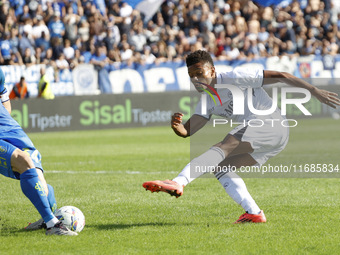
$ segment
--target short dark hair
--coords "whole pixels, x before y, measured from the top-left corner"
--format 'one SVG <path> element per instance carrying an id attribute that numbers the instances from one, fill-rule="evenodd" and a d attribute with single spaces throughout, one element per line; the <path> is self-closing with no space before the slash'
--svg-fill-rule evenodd
<path id="1" fill-rule="evenodd" d="M 211 55 L 206 51 L 202 50 L 198 50 L 194 52 L 193 52 L 188 55 L 186 59 L 186 63 L 187 67 L 188 67 L 197 63 L 201 62 L 205 63 L 207 62 L 214 66 L 214 64 Z"/>

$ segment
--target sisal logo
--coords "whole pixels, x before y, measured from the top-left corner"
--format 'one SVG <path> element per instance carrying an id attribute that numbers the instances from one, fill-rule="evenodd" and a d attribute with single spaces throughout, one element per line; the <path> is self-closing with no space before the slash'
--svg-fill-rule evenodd
<path id="1" fill-rule="evenodd" d="M 269 109 L 261 110 L 255 109 L 253 102 L 253 89 L 248 87 L 245 91 L 234 85 L 224 84 L 216 84 L 216 89 L 229 89 L 232 95 L 233 109 L 233 115 L 244 115 L 245 111 L 245 93 L 247 93 L 247 105 L 251 113 L 262 116 L 267 115 L 274 113 L 278 106 L 278 88 L 274 87 L 272 90 L 272 100 L 273 104 Z M 309 116 L 313 115 L 302 105 L 308 102 L 311 98 L 311 94 L 308 90 L 303 88 L 289 87 L 282 87 L 281 90 L 281 115 L 286 115 L 287 105 L 291 104 L 296 106 L 304 115 Z M 206 116 L 207 112 L 207 94 L 214 99 L 215 104 L 216 106 L 216 102 L 212 94 L 208 91 L 203 89 L 208 94 L 201 93 L 201 113 Z M 301 98 L 288 98 L 287 95 L 289 93 L 299 93 L 305 96 Z M 222 106 L 222 104 L 220 97 L 215 89 L 210 86 L 206 84 L 200 83 L 206 86 L 215 93 L 219 100 Z"/>

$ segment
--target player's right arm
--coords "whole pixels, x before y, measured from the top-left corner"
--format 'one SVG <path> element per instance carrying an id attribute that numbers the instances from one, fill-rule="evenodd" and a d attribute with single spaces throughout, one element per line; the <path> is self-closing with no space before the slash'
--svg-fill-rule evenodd
<path id="1" fill-rule="evenodd" d="M 287 84 L 291 86 L 303 88 L 309 90 L 313 96 L 315 96 L 320 102 L 330 106 L 333 108 L 335 108 L 340 105 L 340 100 L 337 93 L 332 92 L 315 87 L 302 79 L 298 78 L 291 74 L 284 72 L 265 70 L 264 73 L 264 78 L 263 85 L 270 84 L 272 84 L 276 82 L 282 82 Z"/>
<path id="2" fill-rule="evenodd" d="M 3 72 L 0 68 L 0 100 L 3 105 L 8 112 L 11 113 L 11 104 L 9 99 L 9 95 L 7 89 L 5 87 L 5 77 Z"/>
<path id="3" fill-rule="evenodd" d="M 171 126 L 173 130 L 176 134 L 177 135 L 184 138 L 188 137 L 192 135 L 202 128 L 208 121 L 209 120 L 201 116 L 195 114 L 191 116 L 189 120 L 184 124 L 182 124 L 183 119 L 182 121 L 183 114 L 181 113 L 176 113 L 172 115 L 171 122 Z"/>
<path id="4" fill-rule="evenodd" d="M 7 101 L 2 103 L 6 110 L 11 114 L 11 105 L 10 100 Z"/>
<path id="5" fill-rule="evenodd" d="M 11 112 L 11 104 L 10 102 L 8 93 L 6 88 L 2 87 L 2 90 L 0 92 L 0 98 L 1 102 L 5 108 L 10 114 Z"/>

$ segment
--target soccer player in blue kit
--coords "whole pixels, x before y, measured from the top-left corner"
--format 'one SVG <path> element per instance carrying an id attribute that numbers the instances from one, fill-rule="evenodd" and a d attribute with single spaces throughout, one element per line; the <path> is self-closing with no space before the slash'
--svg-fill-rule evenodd
<path id="1" fill-rule="evenodd" d="M 36 222 L 31 224 L 26 227 L 27 230 L 33 230 L 47 228 L 46 235 L 78 235 L 66 227 L 55 217 L 53 213 L 57 207 L 53 187 L 46 183 L 43 173 L 43 169 L 41 163 L 41 156 L 38 150 L 37 151 L 32 142 L 16 121 L 10 116 L 11 108 L 11 104 L 9 99 L 7 90 L 4 85 L 5 83 L 5 77 L 3 72 L 0 68 L 0 98 L 2 103 L 0 107 L 0 174 L 13 179 L 20 180 L 21 189 L 24 194 L 32 203 L 38 211 L 42 218 Z"/>

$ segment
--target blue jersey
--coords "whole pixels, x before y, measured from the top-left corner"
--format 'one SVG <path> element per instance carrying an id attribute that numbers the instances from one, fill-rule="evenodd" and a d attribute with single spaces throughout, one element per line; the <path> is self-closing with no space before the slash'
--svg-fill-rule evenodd
<path id="1" fill-rule="evenodd" d="M 7 110 L 3 105 L 2 102 L 6 102 L 8 100 L 7 91 L 4 85 L 5 83 L 5 77 L 3 72 L 0 68 L 0 96 L 1 100 L 0 104 L 0 174 L 12 178 L 16 179 L 20 179 L 19 173 L 13 171 L 11 165 L 11 156 L 15 149 L 19 149 L 27 152 L 30 156 L 36 168 L 43 170 L 41 163 L 41 156 L 38 150 L 36 150 L 32 142 L 20 126 L 11 116 Z"/>
<path id="2" fill-rule="evenodd" d="M 1 103 L 0 108 L 0 137 L 3 132 L 4 132 L 15 129 L 21 129 L 21 128 L 17 122 L 13 119 L 5 107 Z M 1 101 L 2 102 L 8 101 L 7 100 L 7 96 L 5 100 L 4 101 L 2 97 L 7 94 L 7 90 L 4 85 L 5 85 L 5 77 L 3 72 L 0 68 L 0 95 Z"/>

